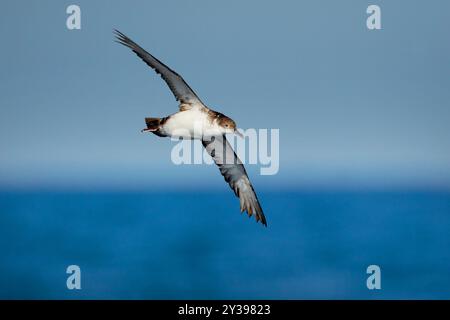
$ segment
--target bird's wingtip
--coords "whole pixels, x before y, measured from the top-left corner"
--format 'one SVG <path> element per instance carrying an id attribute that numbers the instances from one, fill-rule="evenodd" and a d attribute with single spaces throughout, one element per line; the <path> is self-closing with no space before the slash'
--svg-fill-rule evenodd
<path id="1" fill-rule="evenodd" d="M 115 42 L 125 45 L 127 45 L 127 43 L 128 37 L 117 29 L 114 28 L 113 31 L 113 33 L 115 37 Z"/>
<path id="2" fill-rule="evenodd" d="M 260 218 L 261 222 L 262 225 L 267 228 L 267 222 L 263 214 Z"/>
<path id="3" fill-rule="evenodd" d="M 113 33 L 116 35 L 122 35 L 124 34 L 117 29 L 118 28 L 113 28 Z"/>

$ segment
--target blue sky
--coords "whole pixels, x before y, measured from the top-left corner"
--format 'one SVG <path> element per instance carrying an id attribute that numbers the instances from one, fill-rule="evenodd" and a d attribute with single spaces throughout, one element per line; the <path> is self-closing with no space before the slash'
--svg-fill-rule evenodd
<path id="1" fill-rule="evenodd" d="M 132 53 L 113 42 L 112 28 L 119 29 L 178 72 L 209 106 L 230 116 L 243 128 L 280 128 L 280 173 L 274 176 L 258 176 L 259 167 L 255 165 L 247 169 L 260 187 L 391 187 L 448 188 L 450 184 L 450 45 L 448 39 L 450 4 L 446 1 L 415 1 L 413 5 L 398 1 L 222 1 L 37 1 L 3 1 L 1 10 L 0 31 L 3 43 L 0 53 L 0 188 L 175 188 L 191 184 L 201 176 L 205 184 L 222 187 L 222 179 L 215 168 L 207 166 L 174 166 L 169 157 L 174 142 L 140 133 L 146 116 L 163 116 L 177 111 L 177 105 L 165 83 Z M 369 4 L 379 4 L 382 11 L 382 31 L 369 31 L 366 27 L 366 9 Z M 66 6 L 78 3 L 82 12 L 82 30 L 69 31 L 66 27 Z"/>

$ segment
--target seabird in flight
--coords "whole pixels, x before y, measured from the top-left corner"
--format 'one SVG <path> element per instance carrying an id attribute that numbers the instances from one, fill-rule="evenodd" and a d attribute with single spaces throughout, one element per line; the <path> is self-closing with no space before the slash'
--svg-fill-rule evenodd
<path id="1" fill-rule="evenodd" d="M 234 133 L 242 136 L 237 130 L 236 123 L 231 119 L 223 114 L 208 108 L 198 97 L 181 76 L 153 56 L 128 37 L 119 31 L 115 29 L 116 41 L 129 48 L 149 66 L 163 78 L 179 103 L 179 112 L 173 114 L 163 118 L 145 118 L 146 128 L 141 131 L 152 133 L 161 137 L 181 137 L 189 139 L 199 139 L 218 167 L 225 180 L 239 198 L 241 212 L 246 211 L 250 217 L 255 214 L 256 220 L 267 226 L 266 219 L 255 192 L 242 163 L 225 137 L 225 133 Z"/>

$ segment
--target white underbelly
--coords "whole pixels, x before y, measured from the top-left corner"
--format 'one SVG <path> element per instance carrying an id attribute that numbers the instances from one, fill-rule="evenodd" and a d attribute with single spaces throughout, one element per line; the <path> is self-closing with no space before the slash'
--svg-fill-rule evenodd
<path id="1" fill-rule="evenodd" d="M 220 133 L 216 125 L 211 124 L 206 113 L 193 109 L 190 110 L 182 111 L 172 115 L 169 117 L 162 127 L 164 134 L 171 137 L 182 137 L 186 139 L 202 139 L 203 136 L 208 135 L 214 135 Z"/>

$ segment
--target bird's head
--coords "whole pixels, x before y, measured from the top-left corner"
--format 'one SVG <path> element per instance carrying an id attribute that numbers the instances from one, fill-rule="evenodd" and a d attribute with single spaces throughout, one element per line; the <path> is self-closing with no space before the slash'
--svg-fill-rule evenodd
<path id="1" fill-rule="evenodd" d="M 218 118 L 217 121 L 217 122 L 219 126 L 223 131 L 222 133 L 226 134 L 227 133 L 232 133 L 236 134 L 241 137 L 243 137 L 243 136 L 237 129 L 236 123 L 233 120 L 226 116 L 221 114 Z"/>

